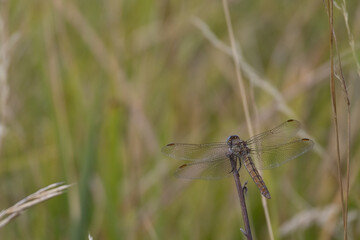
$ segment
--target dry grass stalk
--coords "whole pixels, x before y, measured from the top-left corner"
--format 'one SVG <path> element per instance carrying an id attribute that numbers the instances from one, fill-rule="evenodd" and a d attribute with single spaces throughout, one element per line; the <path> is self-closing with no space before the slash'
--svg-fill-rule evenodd
<path id="1" fill-rule="evenodd" d="M 304 231 L 308 228 L 312 226 L 317 225 L 322 227 L 326 227 L 328 221 L 333 218 L 337 214 L 339 210 L 339 205 L 333 204 L 322 209 L 316 208 L 311 209 L 301 212 L 297 214 L 289 220 L 282 224 L 279 229 L 279 234 L 281 237 L 285 237 L 298 231 Z"/>
<path id="2" fill-rule="evenodd" d="M 200 29 L 203 34 L 213 45 L 224 53 L 230 56 L 236 53 L 236 57 L 239 62 L 239 66 L 252 84 L 272 96 L 273 98 L 279 106 L 278 109 L 291 118 L 299 119 L 299 118 L 293 110 L 288 106 L 287 101 L 282 94 L 269 80 L 262 77 L 258 74 L 255 70 L 244 58 L 242 52 L 241 47 L 237 46 L 235 53 L 233 53 L 230 47 L 217 38 L 215 34 L 211 31 L 207 24 L 198 18 L 193 18 L 192 21 L 195 26 Z"/>
<path id="3" fill-rule="evenodd" d="M 330 55 L 330 61 L 331 65 L 330 72 L 331 70 L 330 81 L 331 99 L 332 103 L 333 115 L 335 127 L 336 137 L 337 162 L 338 176 L 338 180 L 340 189 L 342 209 L 342 213 L 344 229 L 344 240 L 348 239 L 347 238 L 347 218 L 348 206 L 349 184 L 350 153 L 350 128 L 351 124 L 350 119 L 350 102 L 346 83 L 344 79 L 341 62 L 341 59 L 337 48 L 337 44 L 335 32 L 333 24 L 333 11 L 334 1 L 328 0 L 327 3 L 327 9 L 329 24 Z M 337 109 L 336 100 L 335 81 L 335 77 L 337 77 L 341 84 L 343 90 L 345 94 L 345 99 L 347 107 L 347 154 L 346 169 L 347 167 L 346 176 L 346 182 L 345 201 L 344 198 L 341 170 L 340 143 L 339 145 L 339 130 Z M 335 51 L 338 52 L 336 56 L 338 60 L 339 68 L 339 76 L 336 76 L 334 63 Z"/>
<path id="4" fill-rule="evenodd" d="M 33 206 L 64 193 L 71 185 L 63 185 L 63 183 L 54 183 L 50 185 L 41 189 L 18 202 L 14 205 L 0 212 L 0 228 L 4 227 L 7 224 L 12 220 L 18 216 L 25 210 Z"/>
<path id="5" fill-rule="evenodd" d="M 14 47 L 19 38 L 19 34 L 15 33 L 9 37 L 7 36 L 6 29 L 3 20 L 0 15 L 0 149 L 1 147 L 2 140 L 6 132 L 6 123 L 8 118 L 9 112 L 8 100 L 10 91 L 8 81 L 8 70 L 10 66 L 11 56 L 10 52 Z"/>
<path id="6" fill-rule="evenodd" d="M 236 43 L 235 39 L 232 25 L 231 20 L 230 13 L 227 0 L 223 0 L 223 7 L 229 36 L 231 44 L 232 54 L 233 59 L 235 64 L 236 76 L 238 81 L 240 93 L 245 116 L 248 130 L 250 136 L 253 136 L 254 134 L 250 113 L 248 106 L 247 98 L 245 90 L 245 87 L 240 69 L 240 63 L 239 56 L 237 53 Z M 263 207 L 270 238 L 272 240 L 274 239 L 269 212 L 267 205 L 266 199 L 262 195 L 262 203 Z M 250 228 L 248 223 L 244 223 L 248 228 L 247 230 L 246 228 L 248 240 L 251 239 L 251 235 Z M 247 217 L 245 213 L 243 212 L 244 219 Z M 241 202 L 241 197 L 240 200 Z M 246 206 L 245 209 L 246 211 Z M 249 237 L 250 234 L 250 238 Z"/>
<path id="7" fill-rule="evenodd" d="M 352 55 L 355 63 L 356 64 L 357 72 L 357 73 L 360 78 L 360 63 L 356 55 L 356 50 L 354 38 L 352 33 L 351 32 L 348 17 L 347 7 L 346 2 L 347 1 L 343 0 L 341 6 L 340 6 L 335 2 L 334 1 L 334 6 L 339 9 L 342 14 L 343 14 L 346 28 L 347 32 Z"/>
<path id="8" fill-rule="evenodd" d="M 340 80 L 342 88 L 343 88 L 346 96 L 347 106 L 347 153 L 346 174 L 345 205 L 345 225 L 344 230 L 345 238 L 347 237 L 348 213 L 349 186 L 350 178 L 350 155 L 351 135 L 350 106 L 349 93 L 348 95 L 347 86 L 343 74 L 341 60 L 340 56 L 339 51 L 337 51 L 338 55 L 339 68 L 340 72 L 340 76 L 338 79 Z M 352 33 L 351 33 L 348 20 L 348 14 L 346 6 L 346 1 L 344 0 L 341 9 L 342 14 L 343 14 L 347 31 L 349 40 L 349 44 L 351 48 L 352 54 L 357 67 L 357 73 L 360 78 L 360 64 L 356 56 L 355 45 Z M 337 48 L 337 42 L 335 37 L 335 43 Z M 336 7 L 336 2 L 335 5 Z M 335 35 L 335 31 L 334 34 Z"/>

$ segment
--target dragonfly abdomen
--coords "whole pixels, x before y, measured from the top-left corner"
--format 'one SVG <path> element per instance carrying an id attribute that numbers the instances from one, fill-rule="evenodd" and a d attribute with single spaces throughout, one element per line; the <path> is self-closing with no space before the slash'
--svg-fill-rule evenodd
<path id="1" fill-rule="evenodd" d="M 260 191 L 263 196 L 269 199 L 271 198 L 270 194 L 263 180 L 255 166 L 251 159 L 252 158 L 248 155 L 243 157 L 243 162 L 249 174 Z"/>

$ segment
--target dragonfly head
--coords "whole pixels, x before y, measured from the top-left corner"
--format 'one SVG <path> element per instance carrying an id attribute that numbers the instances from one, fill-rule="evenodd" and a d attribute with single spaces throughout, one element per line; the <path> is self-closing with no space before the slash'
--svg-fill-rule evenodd
<path id="1" fill-rule="evenodd" d="M 238 156 L 249 153 L 249 150 L 246 145 L 244 141 L 240 139 L 237 135 L 233 135 L 228 137 L 227 141 L 228 147 L 229 145 L 230 154 L 234 154 Z"/>
<path id="2" fill-rule="evenodd" d="M 229 146 L 230 147 L 237 146 L 243 141 L 236 135 L 231 135 L 233 136 L 229 136 L 227 139 L 227 143 Z"/>

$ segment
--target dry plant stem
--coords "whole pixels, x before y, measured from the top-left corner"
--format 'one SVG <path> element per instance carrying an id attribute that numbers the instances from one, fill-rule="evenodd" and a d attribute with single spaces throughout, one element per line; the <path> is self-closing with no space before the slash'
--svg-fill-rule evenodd
<path id="1" fill-rule="evenodd" d="M 334 43 L 335 43 L 338 61 L 340 75 L 338 78 L 340 81 L 345 94 L 346 100 L 345 98 L 347 109 L 347 151 L 346 172 L 346 181 L 345 198 L 344 209 L 345 207 L 344 226 L 344 239 L 347 239 L 347 233 L 348 211 L 348 203 L 349 193 L 350 171 L 350 155 L 351 133 L 351 128 L 350 107 L 350 101 L 346 83 L 343 73 L 341 59 L 338 49 L 335 31 L 333 31 Z"/>
<path id="2" fill-rule="evenodd" d="M 243 188 L 241 184 L 240 177 L 237 168 L 236 164 L 237 160 L 235 157 L 230 157 L 230 161 L 232 165 L 233 173 L 234 178 L 237 189 L 238 194 L 242 211 L 243 220 L 245 228 L 246 234 L 246 236 L 248 240 L 252 240 L 252 236 L 248 216 L 245 199 L 244 196 Z"/>
<path id="3" fill-rule="evenodd" d="M 245 89 L 243 81 L 240 70 L 240 64 L 239 57 L 237 53 L 236 45 L 230 15 L 230 13 L 227 0 L 223 0 L 223 5 L 224 13 L 226 20 L 229 36 L 231 44 L 233 60 L 234 60 L 235 67 L 237 79 L 239 84 L 239 88 L 241 96 L 242 103 L 244 110 L 247 126 L 249 133 L 250 137 L 254 135 L 253 129 L 250 117 L 250 113 L 248 107 L 248 106 Z M 269 215 L 269 211 L 267 205 L 266 199 L 262 196 L 262 205 L 264 210 L 267 226 L 269 232 L 270 240 L 274 240 L 274 236 L 273 233 L 270 219 Z"/>
<path id="4" fill-rule="evenodd" d="M 233 59 L 235 64 L 236 76 L 238 80 L 240 93 L 241 95 L 242 103 L 244 110 L 246 120 L 249 133 L 250 136 L 253 136 L 253 128 L 251 123 L 250 114 L 248 107 L 247 99 L 246 96 L 245 89 L 242 77 L 240 70 L 240 68 L 238 56 L 236 49 L 236 44 L 231 21 L 230 16 L 227 0 L 223 0 L 223 5 L 228 31 L 232 49 L 233 54 Z"/>
<path id="5" fill-rule="evenodd" d="M 350 114 L 350 110 L 349 112 L 350 107 L 348 105 L 348 112 L 347 117 L 348 123 L 348 127 L 347 132 L 348 130 L 347 149 L 347 170 L 346 175 L 347 173 L 346 182 L 346 192 L 345 211 L 345 215 L 344 234 L 344 239 L 347 239 L 347 230 L 348 212 L 348 204 L 349 194 L 350 170 L 350 146 L 351 142 L 350 138 L 351 138 L 350 134 L 351 129 Z"/>
<path id="6" fill-rule="evenodd" d="M 25 210 L 33 206 L 52 198 L 59 195 L 63 194 L 71 185 L 63 185 L 63 183 L 55 183 L 43 188 L 32 194 L 23 199 L 7 209 L 1 211 L 0 214 L 0 228 L 4 227 L 6 225 L 12 220 L 18 216 Z"/>
<path id="7" fill-rule="evenodd" d="M 348 14 L 347 9 L 346 2 L 347 1 L 343 0 L 343 3 L 340 9 L 344 17 L 344 19 L 348 35 L 349 41 L 349 46 L 350 44 L 352 54 L 357 68 L 357 72 L 359 77 L 360 77 L 360 63 L 356 55 L 355 44 L 354 38 L 352 32 L 351 34 L 348 18 Z M 335 3 L 336 5 L 336 2 Z"/>
<path id="8" fill-rule="evenodd" d="M 330 78 L 331 98 L 332 102 L 333 114 L 335 126 L 336 139 L 337 159 L 338 178 L 340 190 L 341 198 L 342 212 L 344 228 L 344 239 L 346 240 L 347 238 L 347 230 L 346 217 L 344 205 L 344 200 L 342 182 L 341 172 L 340 155 L 339 138 L 339 134 L 337 117 L 336 98 L 335 85 L 334 74 L 335 76 L 334 69 L 334 58 L 333 54 L 334 48 L 333 49 L 334 44 L 333 23 L 333 2 L 332 0 L 328 0 L 327 3 L 328 9 L 329 30 L 330 50 L 330 65 L 331 65 L 330 69 L 331 71 Z"/>

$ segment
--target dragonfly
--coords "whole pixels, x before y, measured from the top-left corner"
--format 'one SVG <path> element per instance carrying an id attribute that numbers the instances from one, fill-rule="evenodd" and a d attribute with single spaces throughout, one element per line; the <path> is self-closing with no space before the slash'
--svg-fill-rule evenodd
<path id="1" fill-rule="evenodd" d="M 314 142 L 307 138 L 301 138 L 296 135 L 301 127 L 300 121 L 290 119 L 272 129 L 256 135 L 245 141 L 240 139 L 236 134 L 228 137 L 226 142 L 202 144 L 171 143 L 162 148 L 162 152 L 174 159 L 186 161 L 187 163 L 183 164 L 176 170 L 175 175 L 180 178 L 214 180 L 232 176 L 233 171 L 239 171 L 243 164 L 263 196 L 269 199 L 271 198 L 270 194 L 258 170 L 265 170 L 275 168 L 290 160 L 294 159 L 307 152 L 314 146 Z M 230 161 L 235 158 L 235 165 Z"/>

